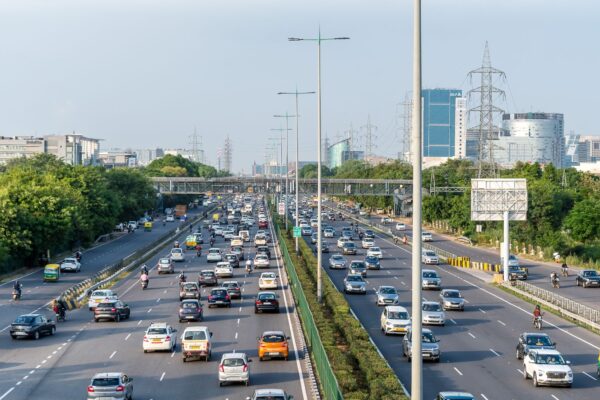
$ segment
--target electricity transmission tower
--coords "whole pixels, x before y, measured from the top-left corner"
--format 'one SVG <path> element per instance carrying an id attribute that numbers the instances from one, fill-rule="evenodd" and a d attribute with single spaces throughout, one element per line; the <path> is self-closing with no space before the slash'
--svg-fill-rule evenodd
<path id="1" fill-rule="evenodd" d="M 344 132 L 348 135 L 347 136 L 349 143 L 348 147 L 350 152 L 354 151 L 356 149 L 355 142 L 355 134 L 357 133 L 353 128 L 353 126 L 354 125 L 350 124 L 350 129 Z"/>
<path id="2" fill-rule="evenodd" d="M 228 135 L 225 140 L 223 151 L 224 170 L 230 172 L 232 171 L 232 153 L 233 149 L 231 140 L 230 139 Z"/>
<path id="3" fill-rule="evenodd" d="M 192 149 L 192 157 L 193 161 L 201 163 L 204 163 L 204 152 L 202 146 L 202 137 L 197 134 L 197 131 L 195 126 L 194 128 L 194 132 L 192 136 L 190 137 L 191 141 Z"/>
<path id="4" fill-rule="evenodd" d="M 486 40 L 483 58 L 482 66 L 469 72 L 468 75 L 472 82 L 474 76 L 479 75 L 478 81 L 481 84 L 468 92 L 469 99 L 475 95 L 479 95 L 479 104 L 469 110 L 469 115 L 478 114 L 478 124 L 469 129 L 478 136 L 478 152 L 477 156 L 478 172 L 478 178 L 495 177 L 497 173 L 493 154 L 494 150 L 494 143 L 499 134 L 500 128 L 494 124 L 494 115 L 499 114 L 501 115 L 504 111 L 493 104 L 495 98 L 505 98 L 505 92 L 494 86 L 494 78 L 505 79 L 506 77 L 504 72 L 492 67 L 488 44 Z"/>
<path id="5" fill-rule="evenodd" d="M 371 124 L 370 115 L 368 117 L 367 124 L 360 128 L 365 130 L 365 157 L 373 156 L 373 148 L 377 146 L 373 143 L 376 138 L 373 132 L 377 130 L 377 126 Z"/>
<path id="6" fill-rule="evenodd" d="M 411 138 L 412 116 L 412 98 L 410 93 L 406 93 L 404 101 L 399 104 L 402 106 L 402 112 L 401 117 L 402 123 L 401 127 L 402 133 L 402 139 L 401 139 L 403 155 L 402 159 L 406 162 L 411 162 L 411 157 L 410 153 L 411 145 Z"/>

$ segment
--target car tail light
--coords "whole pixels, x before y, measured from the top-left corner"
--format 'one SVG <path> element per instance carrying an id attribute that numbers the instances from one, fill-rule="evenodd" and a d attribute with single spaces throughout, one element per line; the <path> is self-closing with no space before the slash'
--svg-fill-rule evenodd
<path id="1" fill-rule="evenodd" d="M 146 335 L 145 335 L 143 339 L 144 342 L 148 342 L 148 339 Z"/>
<path id="2" fill-rule="evenodd" d="M 123 392 L 125 388 L 123 387 L 125 386 L 120 385 L 116 387 L 116 391 L 119 392 Z"/>
<path id="3" fill-rule="evenodd" d="M 168 335 L 165 339 L 165 341 L 168 341 L 166 342 L 171 341 L 171 337 L 169 336 Z"/>
<path id="4" fill-rule="evenodd" d="M 112 308 L 111 311 L 111 312 L 115 312 L 118 310 L 116 308 Z"/>
<path id="5" fill-rule="evenodd" d="M 256 304 L 258 305 L 262 304 L 262 301 L 260 300 L 256 300 Z"/>
<path id="6" fill-rule="evenodd" d="M 210 299 L 213 299 L 213 296 L 211 295 L 210 294 L 208 298 Z"/>
<path id="7" fill-rule="evenodd" d="M 243 366 L 242 372 L 247 372 L 248 370 L 248 366 L 249 365 L 245 364 Z"/>
<path id="8" fill-rule="evenodd" d="M 219 365 L 219 370 L 220 372 L 224 372 L 224 365 L 222 364 Z"/>
<path id="9" fill-rule="evenodd" d="M 229 294 L 228 296 L 227 294 L 225 297 L 226 300 L 229 300 L 230 298 Z"/>
<path id="10" fill-rule="evenodd" d="M 95 390 L 94 387 L 90 385 L 90 386 L 87 387 L 87 391 L 88 393 L 92 393 L 96 391 Z"/>

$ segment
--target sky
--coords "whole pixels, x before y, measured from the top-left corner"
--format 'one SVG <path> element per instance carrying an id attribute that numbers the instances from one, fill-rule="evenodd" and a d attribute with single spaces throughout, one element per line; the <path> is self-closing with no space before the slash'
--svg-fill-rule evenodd
<path id="1" fill-rule="evenodd" d="M 215 165 L 227 134 L 233 143 L 233 172 L 250 173 L 252 162 L 263 163 L 267 152 L 285 126 L 285 119 L 272 117 L 276 114 L 294 114 L 294 96 L 276 95 L 282 91 L 315 91 L 317 75 L 317 50 L 315 42 L 288 42 L 287 37 L 315 38 L 320 27 L 323 37 L 349 36 L 351 40 L 322 43 L 322 133 L 332 142 L 345 136 L 351 127 L 364 135 L 368 117 L 375 127 L 374 153 L 392 158 L 402 151 L 401 104 L 412 86 L 412 0 L 0 0 L 0 136 L 78 133 L 103 140 L 100 148 L 191 148 L 191 137 L 195 127 L 202 139 L 207 163 Z M 506 100 L 499 105 L 510 112 L 544 111 L 565 113 L 565 131 L 584 135 L 600 134 L 596 116 L 600 89 L 600 54 L 598 50 L 600 2 L 587 0 L 423 0 L 423 88 L 458 88 L 466 91 L 472 88 L 467 72 L 480 66 L 486 40 L 489 44 L 493 66 L 506 72 L 507 82 L 497 82 L 506 92 Z M 300 160 L 316 160 L 316 95 L 300 96 Z M 294 160 L 295 130 L 290 131 L 290 160 Z"/>

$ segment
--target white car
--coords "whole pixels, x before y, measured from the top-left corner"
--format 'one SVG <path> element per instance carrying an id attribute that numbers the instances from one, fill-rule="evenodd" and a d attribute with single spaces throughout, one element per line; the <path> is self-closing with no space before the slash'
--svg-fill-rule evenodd
<path id="1" fill-rule="evenodd" d="M 181 262 L 185 260 L 185 254 L 182 248 L 173 248 L 170 253 L 170 257 L 172 261 L 179 261 Z"/>
<path id="2" fill-rule="evenodd" d="M 438 265 L 439 263 L 439 258 L 435 252 L 431 250 L 423 249 L 422 252 L 422 262 L 427 265 Z"/>
<path id="3" fill-rule="evenodd" d="M 269 268 L 270 264 L 270 261 L 268 256 L 264 254 L 259 254 L 255 256 L 254 261 L 254 267 L 257 268 Z"/>
<path id="4" fill-rule="evenodd" d="M 211 248 L 208 250 L 207 257 L 207 262 L 218 262 L 222 261 L 222 257 L 221 250 L 218 248 Z"/>
<path id="5" fill-rule="evenodd" d="M 152 323 L 147 329 L 143 339 L 143 349 L 144 353 L 151 351 L 171 351 L 175 350 L 177 338 L 175 334 L 176 330 L 166 323 L 162 322 L 157 323 Z"/>
<path id="6" fill-rule="evenodd" d="M 318 219 L 316 218 L 311 218 L 310 223 L 310 227 L 315 228 L 316 230 L 318 223 Z"/>
<path id="7" fill-rule="evenodd" d="M 172 215 L 167 215 L 165 221 L 168 222 L 173 222 L 175 221 L 175 217 Z"/>
<path id="8" fill-rule="evenodd" d="M 403 223 L 397 223 L 395 228 L 397 229 L 395 230 L 401 231 L 405 231 L 406 229 L 406 225 Z"/>
<path id="9" fill-rule="evenodd" d="M 422 323 L 428 325 L 438 325 L 445 326 L 445 313 L 441 306 L 438 302 L 428 301 L 424 301 L 422 304 Z"/>
<path id="10" fill-rule="evenodd" d="M 406 308 L 399 306 L 386 306 L 382 312 L 380 319 L 380 326 L 382 331 L 385 335 L 394 334 L 405 334 L 411 323 L 411 318 Z"/>
<path id="11" fill-rule="evenodd" d="M 95 310 L 96 306 L 106 300 L 117 300 L 118 298 L 116 293 L 108 289 L 103 290 L 97 290 L 93 291 L 90 297 L 88 302 L 88 306 L 89 310 Z"/>
<path id="12" fill-rule="evenodd" d="M 422 241 L 425 242 L 429 242 L 433 241 L 433 238 L 431 233 L 426 231 L 422 231 Z"/>
<path id="13" fill-rule="evenodd" d="M 347 238 L 343 237 L 340 237 L 337 241 L 337 247 L 339 248 L 343 248 L 344 243 L 349 242 L 351 242 L 351 240 Z"/>
<path id="14" fill-rule="evenodd" d="M 364 249 L 368 249 L 374 246 L 375 244 L 374 239 L 372 238 L 364 238 L 361 243 L 362 248 Z"/>
<path id="15" fill-rule="evenodd" d="M 233 277 L 233 269 L 229 262 L 218 262 L 214 270 L 215 275 L 219 278 L 228 277 Z"/>
<path id="16" fill-rule="evenodd" d="M 571 387 L 573 380 L 573 374 L 569 361 L 565 361 L 561 354 L 557 350 L 545 349 L 531 349 L 524 358 L 523 375 L 525 379 L 532 378 L 534 386 L 546 385 L 549 386 L 562 386 Z"/>
<path id="17" fill-rule="evenodd" d="M 260 277 L 259 280 L 259 290 L 265 290 L 270 289 L 275 290 L 278 288 L 277 275 L 273 272 L 263 272 Z"/>
<path id="18" fill-rule="evenodd" d="M 73 257 L 68 257 L 70 258 L 65 258 L 60 264 L 60 270 L 63 271 L 80 272 L 81 266 L 81 265 L 77 260 L 77 259 Z"/>
<path id="19" fill-rule="evenodd" d="M 333 238 L 335 235 L 335 230 L 331 228 L 326 228 L 323 232 L 325 238 Z"/>
<path id="20" fill-rule="evenodd" d="M 231 247 L 238 246 L 243 246 L 243 238 L 240 236 L 234 236 L 231 240 L 230 245 Z"/>
<path id="21" fill-rule="evenodd" d="M 392 218 L 388 217 L 382 217 L 381 219 L 381 223 L 385 224 L 387 223 L 391 223 L 393 222 Z"/>
<path id="22" fill-rule="evenodd" d="M 219 225 L 218 226 L 214 228 L 214 232 L 216 236 L 223 236 L 223 227 Z"/>
<path id="23" fill-rule="evenodd" d="M 364 210 L 361 209 L 359 212 L 360 217 L 361 216 L 365 216 L 368 215 L 368 212 Z"/>
<path id="24" fill-rule="evenodd" d="M 262 246 L 267 245 L 267 239 L 265 235 L 263 234 L 256 234 L 254 238 L 254 242 L 255 246 Z"/>
<path id="25" fill-rule="evenodd" d="M 367 251 L 367 252 L 366 256 L 369 257 L 369 256 L 373 257 L 377 257 L 378 259 L 382 259 L 383 257 L 382 251 L 379 247 L 375 246 L 371 246 Z"/>
<path id="26" fill-rule="evenodd" d="M 248 386 L 250 378 L 249 363 L 252 360 L 247 357 L 246 353 L 234 352 L 236 353 L 227 353 L 223 354 L 218 368 L 219 384 L 221 386 L 228 382 L 241 382 Z"/>
<path id="27" fill-rule="evenodd" d="M 225 229 L 227 230 L 223 230 L 223 238 L 226 240 L 232 240 L 235 236 L 235 234 L 234 230 L 230 229 Z"/>

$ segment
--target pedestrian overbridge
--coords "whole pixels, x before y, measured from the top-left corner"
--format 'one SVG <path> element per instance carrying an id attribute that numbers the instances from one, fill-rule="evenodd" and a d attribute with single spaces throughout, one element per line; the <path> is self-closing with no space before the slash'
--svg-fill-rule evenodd
<path id="1" fill-rule="evenodd" d="M 278 193 L 285 187 L 285 180 L 278 177 L 233 177 L 211 178 L 175 177 L 153 177 L 151 179 L 154 186 L 159 193 L 167 195 L 180 194 L 201 194 L 209 192 L 216 193 Z M 412 180 L 394 179 L 328 179 L 322 179 L 322 194 L 337 196 L 349 195 L 360 196 L 391 196 L 395 193 L 411 191 L 412 185 Z M 312 194 L 317 194 L 317 179 L 304 179 L 299 179 L 299 193 Z M 294 193 L 295 179 L 289 179 L 288 193 Z"/>

